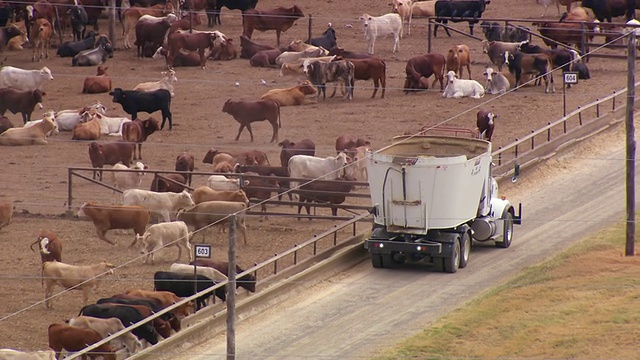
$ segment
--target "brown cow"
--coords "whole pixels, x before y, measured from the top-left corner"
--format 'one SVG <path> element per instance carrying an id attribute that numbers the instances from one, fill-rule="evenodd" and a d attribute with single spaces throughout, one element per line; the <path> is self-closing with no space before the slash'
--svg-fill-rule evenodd
<path id="1" fill-rule="evenodd" d="M 215 45 L 211 51 L 209 58 L 213 60 L 228 61 L 237 58 L 237 50 L 236 50 L 232 40 L 227 38 L 225 41 Z"/>
<path id="2" fill-rule="evenodd" d="M 246 11 L 243 16 L 243 35 L 248 37 L 250 39 L 254 30 L 262 31 L 275 30 L 277 38 L 277 45 L 280 46 L 280 37 L 281 33 L 286 31 L 293 26 L 294 22 L 299 18 L 304 17 L 304 14 L 300 8 L 295 4 L 292 8 L 278 7 L 271 10 L 262 10 L 250 9 Z"/>
<path id="3" fill-rule="evenodd" d="M 111 80 L 107 72 L 108 66 L 106 67 L 99 65 L 97 68 L 97 72 L 96 76 L 90 77 L 85 78 L 82 93 L 102 93 L 111 91 L 112 85 Z"/>
<path id="4" fill-rule="evenodd" d="M 369 146 L 371 145 L 369 141 L 364 139 L 360 137 L 356 137 L 349 135 L 340 135 L 336 140 L 335 145 L 336 153 L 344 152 L 349 149 L 356 148 L 362 146 Z M 348 155 L 353 158 L 353 155 L 347 154 Z"/>
<path id="5" fill-rule="evenodd" d="M 0 229 L 4 228 L 12 223 L 13 207 L 13 203 L 11 202 L 0 202 Z"/>
<path id="6" fill-rule="evenodd" d="M 180 174 L 162 174 L 162 178 L 157 173 L 152 182 L 150 187 L 150 191 L 159 192 L 167 192 L 180 193 L 186 189 L 185 184 L 186 181 L 184 176 Z"/>
<path id="7" fill-rule="evenodd" d="M 0 28 L 0 52 L 1 52 L 11 39 L 17 36 L 21 35 L 25 33 L 24 31 L 15 26 L 6 26 L 8 27 L 4 27 Z"/>
<path id="8" fill-rule="evenodd" d="M 351 51 L 346 50 L 337 46 L 333 47 L 329 50 L 329 56 L 333 56 L 334 55 L 342 57 L 344 59 L 365 59 L 372 58 L 373 56 L 369 54 L 365 53 L 358 53 Z"/>
<path id="9" fill-rule="evenodd" d="M 5 116 L 0 116 L 0 134 L 9 129 L 14 127 L 13 123 Z"/>
<path id="10" fill-rule="evenodd" d="M 267 120 L 272 126 L 273 132 L 272 137 L 270 142 L 278 141 L 278 130 L 281 126 L 280 115 L 280 107 L 277 102 L 270 100 L 246 101 L 243 100 L 235 101 L 228 99 L 223 106 L 222 111 L 231 115 L 240 123 L 239 130 L 235 140 L 238 141 L 241 133 L 245 127 L 249 130 L 252 143 L 254 140 L 251 124 L 253 122 Z"/>
<path id="11" fill-rule="evenodd" d="M 156 17 L 161 17 L 174 11 L 173 6 L 169 1 L 165 5 L 161 4 L 157 4 L 147 8 L 143 7 L 132 7 L 123 9 L 121 14 L 122 20 L 123 33 L 125 42 L 125 48 L 130 48 L 130 40 L 129 40 L 137 22 L 143 15 L 150 15 Z"/>
<path id="12" fill-rule="evenodd" d="M 124 141 L 135 143 L 137 146 L 137 153 L 138 157 L 136 158 L 136 152 L 134 147 L 133 159 L 141 159 L 141 147 L 143 142 L 152 134 L 160 128 L 158 122 L 155 118 L 151 117 L 145 120 L 136 119 L 130 122 L 123 123 L 122 128 L 122 137 Z"/>
<path id="13" fill-rule="evenodd" d="M 177 156 L 176 160 L 175 169 L 177 171 L 185 171 L 194 172 L 194 164 L 195 160 L 193 155 L 189 153 L 185 152 Z M 190 187 L 191 185 L 191 174 L 184 174 L 180 175 L 183 176 L 187 182 Z"/>
<path id="14" fill-rule="evenodd" d="M 106 165 L 114 165 L 120 162 L 128 167 L 132 162 L 135 144 L 125 141 L 117 141 L 115 142 L 111 142 L 99 144 L 100 143 L 94 142 L 90 143 L 88 149 L 89 155 L 93 168 L 98 168 L 101 170 L 94 170 L 93 175 L 94 180 L 98 174 L 100 179 L 102 179 L 102 168 Z"/>
<path id="15" fill-rule="evenodd" d="M 249 62 L 252 67 L 278 67 L 275 61 L 277 57 L 281 55 L 282 51 L 278 49 L 274 49 L 272 50 L 265 50 L 259 51 L 254 55 L 250 58 Z"/>
<path id="16" fill-rule="evenodd" d="M 42 108 L 41 104 L 46 93 L 38 89 L 34 90 L 19 90 L 11 87 L 8 87 L 0 89 L 0 115 L 4 115 L 7 110 L 14 114 L 21 112 L 24 124 L 31 120 L 31 115 L 37 105 Z"/>
<path id="17" fill-rule="evenodd" d="M 182 300 L 182 299 L 171 292 L 165 291 L 155 291 L 136 289 L 130 289 L 124 292 L 127 294 L 133 296 L 150 299 L 154 300 L 160 303 L 163 308 L 165 308 Z M 175 316 L 179 318 L 183 318 L 190 315 L 193 308 L 193 302 L 190 301 L 176 308 L 174 311 Z"/>
<path id="18" fill-rule="evenodd" d="M 96 229 L 98 235 L 100 239 L 115 246 L 115 242 L 106 238 L 106 232 L 113 229 L 133 229 L 136 235 L 143 235 L 146 227 L 149 221 L 150 213 L 147 208 L 140 206 L 100 204 L 90 202 L 82 204 L 77 216 L 85 215 L 91 219 Z"/>
<path id="19" fill-rule="evenodd" d="M 303 205 L 310 216 L 310 203 L 315 202 L 325 202 L 330 204 L 332 213 L 333 216 L 337 216 L 338 207 L 334 205 L 342 204 L 346 199 L 346 194 L 354 189 L 354 185 L 348 181 L 339 181 L 341 182 L 322 180 L 315 180 L 301 185 L 299 189 L 292 191 L 299 195 L 299 200 L 301 204 L 298 205 L 298 214 L 300 214 Z M 313 193 L 316 192 L 332 192 L 332 194 L 320 193 Z M 346 179 L 337 179 L 340 180 L 348 180 Z"/>
<path id="20" fill-rule="evenodd" d="M 240 45 L 241 49 L 240 58 L 250 59 L 256 54 L 261 51 L 270 50 L 278 50 L 271 46 L 267 45 L 259 44 L 253 41 L 248 37 L 243 34 L 240 38 Z M 275 64 L 275 59 L 274 62 Z"/>
<path id="21" fill-rule="evenodd" d="M 288 167 L 289 159 L 293 156 L 298 155 L 302 155 L 315 156 L 315 151 L 316 145 L 312 140 L 308 139 L 303 139 L 297 142 L 293 142 L 287 139 L 285 139 L 277 145 L 282 147 L 280 154 L 281 167 Z"/>
<path id="22" fill-rule="evenodd" d="M 57 261 L 61 263 L 62 245 L 57 235 L 52 231 L 41 230 L 36 241 L 30 245 L 30 249 L 34 252 L 33 246 L 38 244 L 41 257 L 41 261 L 43 264 L 48 261 Z"/>
<path id="23" fill-rule="evenodd" d="M 33 48 L 32 61 L 40 61 L 43 57 L 48 58 L 48 50 L 50 46 L 50 42 L 52 34 L 52 27 L 50 22 L 46 19 L 42 18 L 43 19 L 37 19 L 34 23 L 30 28 L 29 36 L 31 44 Z"/>
<path id="24" fill-rule="evenodd" d="M 96 140 L 100 138 L 101 134 L 101 126 L 99 121 L 95 117 L 89 121 L 78 123 L 74 128 L 72 132 L 72 140 Z"/>
<path id="25" fill-rule="evenodd" d="M 144 48 L 146 43 L 151 43 L 154 51 L 164 43 L 165 36 L 171 25 L 170 19 L 166 18 L 158 22 L 142 21 L 138 21 L 135 26 L 136 39 L 135 44 L 137 47 L 137 53 L 138 57 L 144 57 Z"/>
<path id="26" fill-rule="evenodd" d="M 51 324 L 48 329 L 48 337 L 49 347 L 56 352 L 56 359 L 59 358 L 63 349 L 69 352 L 74 352 L 79 351 L 103 339 L 101 335 L 94 330 L 77 327 L 64 324 Z M 87 353 L 89 358 L 94 359 L 101 357 L 105 360 L 116 360 L 116 355 L 113 349 L 109 343 L 106 343 Z"/>
<path id="27" fill-rule="evenodd" d="M 373 79 L 374 85 L 374 89 L 371 98 L 375 98 L 378 91 L 378 87 L 381 85 L 382 89 L 381 98 L 384 98 L 386 85 L 386 64 L 382 59 L 376 58 L 369 58 L 365 59 L 349 59 L 348 61 L 354 65 L 354 80 L 368 80 Z M 334 97 L 337 88 L 337 84 L 331 96 Z"/>
<path id="28" fill-rule="evenodd" d="M 222 190 L 214 190 L 206 186 L 200 186 L 194 190 L 193 195 L 193 199 L 196 205 L 197 204 L 207 201 L 225 201 L 242 202 L 248 205 L 249 201 L 246 194 L 243 190 L 226 191 Z"/>
<path id="29" fill-rule="evenodd" d="M 210 164 L 216 164 L 224 161 L 230 163 L 233 167 L 237 164 L 246 165 L 251 165 L 255 164 L 262 165 L 270 165 L 267 155 L 263 151 L 257 150 L 251 150 L 243 151 L 237 154 L 233 154 L 221 151 L 217 149 L 211 148 L 205 155 L 202 162 Z"/>
<path id="30" fill-rule="evenodd" d="M 452 71 L 456 72 L 459 78 L 463 78 L 462 77 L 463 68 L 466 66 L 470 80 L 471 76 L 470 66 L 471 62 L 470 55 L 470 51 L 467 45 L 461 44 L 463 45 L 455 45 L 448 51 L 446 61 L 446 67 L 445 72 Z"/>
<path id="31" fill-rule="evenodd" d="M 29 30 L 34 22 L 38 19 L 46 19 L 50 25 L 53 25 L 55 20 L 55 10 L 52 4 L 45 0 L 39 0 L 31 5 L 26 6 L 25 11 L 26 14 L 25 21 L 29 26 Z M 55 28 L 53 33 L 55 34 Z"/>
<path id="32" fill-rule="evenodd" d="M 406 73 L 404 88 L 405 94 L 415 90 L 428 89 L 428 78 L 433 75 L 434 77 L 431 87 L 435 86 L 436 81 L 439 81 L 441 86 L 441 90 L 444 90 L 443 80 L 445 65 L 445 58 L 442 54 L 432 53 L 421 55 L 410 58 L 408 61 L 405 69 Z"/>
<path id="33" fill-rule="evenodd" d="M 220 36 L 219 33 L 212 32 L 198 33 L 176 33 L 178 32 L 168 35 L 168 45 L 169 49 L 166 58 L 167 66 L 173 67 L 174 59 L 179 51 L 183 49 L 193 51 L 198 51 L 200 58 L 200 65 L 202 69 L 206 68 L 207 57 L 205 55 L 205 50 L 213 48 L 217 42 L 225 42 Z"/>
<path id="34" fill-rule="evenodd" d="M 548 46 L 554 49 L 558 47 L 557 42 L 569 45 L 575 45 L 579 46 L 582 42 L 583 36 L 583 24 L 576 22 L 586 22 L 584 29 L 586 31 L 593 32 L 596 24 L 589 21 L 589 16 L 583 7 L 575 7 L 562 20 L 573 22 L 534 22 L 543 38 L 544 43 Z M 585 37 L 590 41 L 594 38 L 592 34 Z"/>
<path id="35" fill-rule="evenodd" d="M 477 113 L 477 130 L 479 138 L 484 139 L 491 141 L 491 138 L 494 131 L 495 124 L 495 120 L 499 116 L 488 110 L 484 109 L 480 109 Z"/>

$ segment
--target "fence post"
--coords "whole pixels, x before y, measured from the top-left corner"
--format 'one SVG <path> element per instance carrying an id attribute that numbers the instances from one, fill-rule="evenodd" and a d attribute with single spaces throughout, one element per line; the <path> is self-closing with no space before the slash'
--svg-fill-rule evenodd
<path id="1" fill-rule="evenodd" d="M 313 22 L 312 18 L 312 14 L 309 14 L 308 27 L 308 36 L 307 43 L 309 43 L 312 37 L 312 22 Z"/>
<path id="2" fill-rule="evenodd" d="M 237 217 L 235 213 L 230 216 L 229 227 L 228 262 L 227 302 L 227 360 L 231 360 L 235 359 L 236 349 L 235 323 L 236 319 L 236 300 L 235 296 L 236 288 L 236 245 L 237 241 L 236 234 L 236 225 Z"/>
<path id="3" fill-rule="evenodd" d="M 428 44 L 427 53 L 431 53 L 431 41 L 432 23 L 432 17 L 429 17 L 428 20 L 428 34 L 427 38 L 428 40 Z"/>
<path id="4" fill-rule="evenodd" d="M 70 168 L 68 168 L 68 193 L 67 206 L 67 210 L 71 210 L 72 202 L 72 169 Z"/>

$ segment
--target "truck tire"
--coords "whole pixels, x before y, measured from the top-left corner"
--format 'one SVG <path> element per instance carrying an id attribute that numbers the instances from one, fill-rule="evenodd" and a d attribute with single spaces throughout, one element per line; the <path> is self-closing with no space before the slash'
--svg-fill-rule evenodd
<path id="1" fill-rule="evenodd" d="M 382 267 L 387 268 L 394 268 L 396 267 L 398 263 L 393 259 L 393 254 L 382 254 L 381 257 L 382 263 Z"/>
<path id="2" fill-rule="evenodd" d="M 382 256 L 378 254 L 371 254 L 371 258 L 372 266 L 375 268 L 383 268 Z"/>
<path id="3" fill-rule="evenodd" d="M 453 252 L 451 257 L 443 257 L 444 267 L 444 271 L 448 273 L 456 273 L 459 267 L 461 256 L 461 246 L 460 241 L 455 241 L 453 245 Z"/>
<path id="4" fill-rule="evenodd" d="M 503 232 L 502 241 L 496 242 L 496 246 L 502 248 L 506 248 L 510 247 L 512 241 L 513 235 L 513 225 L 514 225 L 512 212 L 507 211 L 503 218 L 504 223 L 503 226 Z"/>
<path id="5" fill-rule="evenodd" d="M 472 241 L 471 240 L 471 236 L 468 232 L 464 232 L 460 240 L 461 244 L 461 254 L 459 264 L 459 268 L 465 268 L 467 265 L 469 260 Z"/>

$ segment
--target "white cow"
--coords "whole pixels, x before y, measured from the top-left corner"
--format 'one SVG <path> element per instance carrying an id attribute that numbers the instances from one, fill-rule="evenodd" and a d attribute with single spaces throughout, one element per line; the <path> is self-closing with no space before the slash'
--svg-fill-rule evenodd
<path id="1" fill-rule="evenodd" d="M 275 63 L 280 66 L 286 63 L 291 63 L 299 59 L 306 58 L 312 58 L 326 56 L 328 55 L 328 51 L 322 48 L 318 48 L 312 49 L 306 49 L 302 51 L 294 52 L 296 51 L 286 51 L 281 54 L 276 58 Z"/>
<path id="2" fill-rule="evenodd" d="M 343 151 L 336 156 L 324 158 L 306 155 L 295 155 L 290 158 L 288 164 L 288 168 L 291 178 L 315 178 L 327 180 L 334 180 L 345 175 L 353 177 L 353 174 L 345 174 L 353 170 L 346 166 L 352 161 Z M 290 185 L 292 189 L 298 186 L 298 182 L 292 181 Z"/>
<path id="3" fill-rule="evenodd" d="M 56 360 L 55 351 L 50 349 L 49 350 L 41 351 L 26 352 L 10 349 L 0 349 L 0 359 L 5 360 Z"/>
<path id="4" fill-rule="evenodd" d="M 485 91 L 489 94 L 502 94 L 510 89 L 510 84 L 508 80 L 504 75 L 499 72 L 494 71 L 491 67 L 487 67 L 483 74 L 486 78 Z"/>
<path id="5" fill-rule="evenodd" d="M 364 29 L 364 36 L 367 43 L 367 52 L 370 54 L 374 54 L 374 45 L 377 37 L 385 37 L 392 34 L 394 38 L 394 43 L 393 52 L 399 51 L 399 41 L 402 36 L 402 19 L 399 14 L 390 13 L 377 17 L 373 17 L 367 14 L 364 14 L 359 18 L 363 25 Z"/>
<path id="6" fill-rule="evenodd" d="M 94 109 L 90 109 L 89 111 L 83 114 L 84 122 L 86 122 L 95 119 L 100 125 L 100 131 L 101 135 L 118 136 L 122 136 L 122 128 L 124 123 L 133 121 L 125 117 L 109 117 L 105 115 L 98 113 L 98 111 Z"/>
<path id="7" fill-rule="evenodd" d="M 55 121 L 60 131 L 73 131 L 73 130 L 77 124 L 83 121 L 82 114 L 94 108 L 97 113 L 106 114 L 106 107 L 97 100 L 95 103 L 89 106 L 83 108 L 70 110 L 63 110 L 55 112 Z"/>
<path id="8" fill-rule="evenodd" d="M 410 35 L 410 30 L 412 15 L 413 6 L 412 5 L 412 0 L 393 0 L 392 3 L 393 12 L 399 14 L 404 22 L 406 23 L 407 35 Z"/>
<path id="9" fill-rule="evenodd" d="M 43 119 L 37 119 L 39 120 L 35 120 L 29 121 L 23 125 L 24 128 L 28 128 L 36 125 L 43 122 Z M 55 121 L 55 112 L 51 110 L 43 114 L 43 118 L 47 118 Z M 56 126 L 56 127 L 47 133 L 46 136 L 49 136 L 54 135 L 59 133 L 59 126 Z"/>
<path id="10" fill-rule="evenodd" d="M 125 328 L 119 318 L 109 318 L 105 319 L 86 316 L 79 316 L 70 319 L 67 323 L 71 326 L 94 330 L 100 334 L 104 338 L 105 338 Z M 129 332 L 124 334 L 109 342 L 116 349 L 125 347 L 130 356 L 142 349 L 143 346 L 136 336 Z"/>
<path id="11" fill-rule="evenodd" d="M 137 205 L 146 207 L 154 215 L 161 218 L 165 222 L 171 222 L 171 214 L 176 214 L 181 209 L 191 207 L 195 205 L 192 198 L 191 194 L 184 190 L 180 193 L 162 193 L 137 189 L 130 189 L 123 192 L 123 205 Z"/>
<path id="12" fill-rule="evenodd" d="M 179 261 L 182 255 L 183 248 L 191 262 L 192 260 L 191 246 L 189 242 L 190 234 L 186 223 L 182 221 L 175 221 L 156 224 L 149 227 L 143 235 L 136 235 L 135 239 L 130 247 L 133 247 L 137 243 L 141 253 L 146 255 L 143 261 L 146 265 L 150 259 L 151 264 L 154 264 L 155 258 L 155 253 L 161 249 L 166 247 L 175 246 L 178 248 L 178 256 L 175 261 Z"/>
<path id="13" fill-rule="evenodd" d="M 130 189 L 137 188 L 141 185 L 142 178 L 145 174 L 142 170 L 148 169 L 149 167 L 140 162 L 136 162 L 133 166 L 129 167 L 120 163 L 113 165 L 112 169 L 121 170 L 131 169 L 132 170 L 139 170 L 139 172 L 108 172 L 105 178 L 105 182 L 106 182 L 121 190 L 126 190 Z M 114 195 L 116 193 L 114 190 Z"/>
<path id="14" fill-rule="evenodd" d="M 484 89 L 482 85 L 475 80 L 459 79 L 454 71 L 450 71 L 446 74 L 447 80 L 447 84 L 442 95 L 443 97 L 450 98 L 461 98 L 467 96 L 478 99 L 484 97 Z"/>
<path id="15" fill-rule="evenodd" d="M 366 152 L 372 150 L 367 146 L 360 146 L 356 148 L 356 152 L 354 156 L 352 164 L 348 167 L 352 168 L 351 170 L 356 181 L 361 181 L 365 182 L 368 181 L 368 174 L 364 159 L 365 159 Z"/>
<path id="16" fill-rule="evenodd" d="M 11 87 L 21 90 L 34 90 L 38 89 L 42 90 L 43 85 L 48 81 L 53 80 L 53 77 L 49 68 L 44 67 L 39 70 L 26 70 L 10 66 L 4 66 L 0 71 L 0 88 Z"/>
<path id="17" fill-rule="evenodd" d="M 85 266 L 81 266 L 71 265 L 55 261 L 49 261 L 42 264 L 42 271 L 45 287 L 45 306 L 51 309 L 51 298 L 54 286 L 58 285 L 66 289 L 81 290 L 83 293 L 83 304 L 88 304 L 88 298 L 91 291 L 96 289 L 100 282 L 99 276 L 106 274 L 113 274 L 113 269 L 115 266 L 104 261 L 96 264 Z"/>
<path id="18" fill-rule="evenodd" d="M 240 189 L 240 179 L 238 178 L 230 179 L 224 176 L 220 175 L 211 175 L 207 180 L 207 186 L 213 190 L 222 191 L 234 191 Z M 244 180 L 243 187 L 249 185 L 250 180 Z"/>
<path id="19" fill-rule="evenodd" d="M 197 274 L 203 275 L 212 280 L 219 282 L 228 280 L 228 277 L 219 271 L 214 268 L 205 266 L 197 266 L 189 265 L 178 263 L 173 263 L 168 271 L 172 272 L 186 274 L 194 274 L 194 269 Z"/>
<path id="20" fill-rule="evenodd" d="M 161 74 L 164 77 L 160 80 L 155 82 L 149 82 L 141 83 L 135 86 L 132 90 L 142 91 L 146 92 L 153 91 L 160 89 L 165 89 L 170 92 L 172 97 L 174 96 L 174 89 L 173 84 L 178 81 L 174 70 L 170 70 L 166 71 L 162 71 Z"/>
<path id="21" fill-rule="evenodd" d="M 332 56 L 328 56 L 309 58 L 301 58 L 297 60 L 290 63 L 286 63 L 282 64 L 279 75 L 279 77 L 283 77 L 287 75 L 300 75 L 304 73 L 304 64 L 309 64 L 312 62 L 320 61 L 321 62 L 331 62 L 336 58 L 336 54 Z"/>

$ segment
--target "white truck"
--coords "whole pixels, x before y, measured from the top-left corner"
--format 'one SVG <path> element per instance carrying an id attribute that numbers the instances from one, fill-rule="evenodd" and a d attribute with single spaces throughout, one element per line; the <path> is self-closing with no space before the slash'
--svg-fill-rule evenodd
<path id="1" fill-rule="evenodd" d="M 478 139 L 443 136 L 420 135 L 395 137 L 392 144 L 378 151 L 370 151 L 365 155 L 373 207 L 374 223 L 372 235 L 364 244 L 371 256 L 372 265 L 377 268 L 392 268 L 406 261 L 414 262 L 423 261 L 432 263 L 438 271 L 453 273 L 467 265 L 472 241 L 494 241 L 497 247 L 508 248 L 513 240 L 513 224 L 521 224 L 521 203 L 517 214 L 510 202 L 498 194 L 498 184 L 491 175 L 492 158 L 490 142 Z"/>

